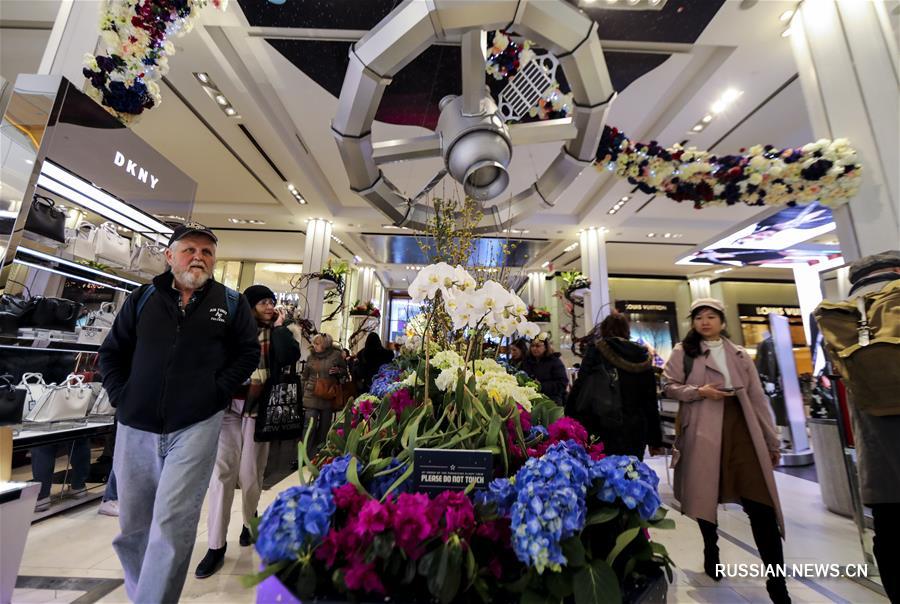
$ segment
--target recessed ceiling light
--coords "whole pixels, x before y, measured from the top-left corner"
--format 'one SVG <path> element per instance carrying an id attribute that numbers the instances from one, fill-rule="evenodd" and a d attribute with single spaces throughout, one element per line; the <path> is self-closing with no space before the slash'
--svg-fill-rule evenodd
<path id="1" fill-rule="evenodd" d="M 214 98 L 218 104 L 223 105 L 223 106 L 228 105 L 228 101 L 226 97 L 225 96 L 221 94 L 217 94 Z"/>
<path id="2" fill-rule="evenodd" d="M 628 4 L 633 5 L 639 4 L 638 3 L 642 0 L 627 0 Z"/>
<path id="3" fill-rule="evenodd" d="M 725 108 L 725 103 L 720 100 L 718 100 L 711 105 L 710 110 L 715 114 L 721 113 Z"/>
<path id="4" fill-rule="evenodd" d="M 195 72 L 194 74 L 197 79 L 202 83 L 207 85 L 210 81 L 210 79 L 207 73 L 203 72 Z"/>
<path id="5" fill-rule="evenodd" d="M 779 20 L 782 22 L 786 22 L 790 20 L 794 13 L 794 9 L 790 9 L 785 11 L 779 16 Z"/>
<path id="6" fill-rule="evenodd" d="M 572 251 L 578 247 L 579 244 L 580 243 L 576 242 L 572 244 L 563 249 L 564 252 L 568 252 Z"/>
<path id="7" fill-rule="evenodd" d="M 288 183 L 288 185 L 287 186 L 290 191 L 294 191 L 296 190 L 294 185 L 292 183 Z"/>
<path id="8" fill-rule="evenodd" d="M 704 128 L 705 127 L 701 124 L 696 124 L 692 129 L 692 131 L 697 132 L 699 132 L 703 130 Z"/>
<path id="9" fill-rule="evenodd" d="M 615 214 L 617 211 L 617 209 L 613 208 L 608 211 L 608 214 L 611 215 Z"/>
<path id="10" fill-rule="evenodd" d="M 541 266 L 542 268 L 546 268 L 549 267 L 550 263 L 549 261 L 545 261 Z"/>
<path id="11" fill-rule="evenodd" d="M 713 117 L 712 115 L 707 114 L 702 118 L 702 122 L 704 123 L 708 123 L 712 121 Z"/>
<path id="12" fill-rule="evenodd" d="M 232 116 L 236 115 L 236 111 L 233 107 L 229 106 L 228 106 L 224 108 L 225 113 L 230 116 Z"/>
<path id="13" fill-rule="evenodd" d="M 781 34 L 781 37 L 785 38 L 790 36 L 792 33 L 792 28 L 788 27 L 788 28 L 784 30 Z"/>
<path id="14" fill-rule="evenodd" d="M 631 198 L 628 196 L 624 196 L 618 200 L 622 203 L 626 202 Z"/>
<path id="15" fill-rule="evenodd" d="M 647 234 L 648 239 L 649 238 L 654 238 L 656 237 L 656 233 L 651 233 L 653 232 Z"/>
<path id="16" fill-rule="evenodd" d="M 742 92 L 733 88 L 730 88 L 725 91 L 721 97 L 721 100 L 727 104 L 729 104 L 741 96 Z"/>

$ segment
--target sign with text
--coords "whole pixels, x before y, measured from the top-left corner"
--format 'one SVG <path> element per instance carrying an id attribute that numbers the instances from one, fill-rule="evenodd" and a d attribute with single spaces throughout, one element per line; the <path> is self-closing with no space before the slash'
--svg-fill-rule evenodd
<path id="1" fill-rule="evenodd" d="M 413 476 L 416 491 L 437 492 L 448 490 L 464 490 L 471 483 L 475 482 L 475 488 L 485 488 L 492 478 L 493 472 L 492 452 L 481 450 L 453 450 L 418 448 L 414 452 L 414 469 Z"/>
<path id="2" fill-rule="evenodd" d="M 768 318 L 768 315 L 772 313 L 790 318 L 801 317 L 800 306 L 768 305 L 746 304 L 738 304 L 738 312 L 741 317 L 763 317 Z"/>

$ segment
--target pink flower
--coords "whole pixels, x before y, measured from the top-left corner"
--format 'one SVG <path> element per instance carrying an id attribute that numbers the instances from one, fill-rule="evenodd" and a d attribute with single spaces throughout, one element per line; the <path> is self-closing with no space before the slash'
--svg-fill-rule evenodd
<path id="1" fill-rule="evenodd" d="M 440 525 L 442 518 L 444 523 L 442 537 L 445 542 L 453 533 L 467 540 L 472 534 L 475 522 L 473 505 L 466 494 L 461 491 L 443 491 L 431 503 L 429 511 L 432 521 L 436 525 Z"/>
<path id="2" fill-rule="evenodd" d="M 393 526 L 397 546 L 412 559 L 418 559 L 424 552 L 423 542 L 433 536 L 436 528 L 428 512 L 430 501 L 427 495 L 422 493 L 414 494 L 405 493 L 398 496 L 395 503 L 393 518 Z"/>
<path id="3" fill-rule="evenodd" d="M 519 421 L 524 435 L 527 434 L 532 427 L 531 414 L 520 405 L 516 404 L 519 414 Z M 507 422 L 507 430 L 510 435 L 515 435 L 515 423 L 514 418 L 510 418 Z"/>
<path id="4" fill-rule="evenodd" d="M 386 593 L 385 589 L 376 571 L 374 563 L 366 563 L 362 557 L 355 556 L 350 559 L 348 564 L 344 569 L 344 580 L 348 589 L 352 591 L 363 591 L 369 593 L 376 593 L 382 595 Z"/>
<path id="5" fill-rule="evenodd" d="M 361 400 L 352 410 L 351 415 L 351 427 L 355 427 L 362 421 L 367 421 L 374 412 L 374 406 L 373 401 L 369 398 Z"/>
<path id="6" fill-rule="evenodd" d="M 551 443 L 554 443 L 571 439 L 583 445 L 587 445 L 588 439 L 588 435 L 587 431 L 580 423 L 573 419 L 568 417 L 564 417 L 551 424 L 548 428 Z"/>
<path id="7" fill-rule="evenodd" d="M 502 575 L 502 571 L 503 569 L 501 560 L 495 556 L 490 561 L 488 565 L 488 571 L 493 575 L 495 579 L 500 579 Z"/>
<path id="8" fill-rule="evenodd" d="M 360 494 L 355 486 L 349 483 L 337 488 L 332 491 L 336 508 L 348 510 L 352 515 L 356 515 L 363 506 L 367 499 L 364 495 Z"/>
<path id="9" fill-rule="evenodd" d="M 323 561 L 328 569 L 333 567 L 340 550 L 338 542 L 338 531 L 332 528 L 320 545 L 316 548 L 315 553 L 316 558 Z"/>
<path id="10" fill-rule="evenodd" d="M 510 519 L 506 518 L 501 518 L 481 523 L 477 526 L 476 535 L 502 545 L 505 547 L 509 547 L 511 535 L 510 523 Z"/>
<path id="11" fill-rule="evenodd" d="M 361 536 L 370 536 L 385 531 L 390 525 L 390 513 L 389 504 L 382 504 L 376 500 L 370 499 L 363 504 L 354 527 L 355 532 Z"/>
<path id="12" fill-rule="evenodd" d="M 336 431 L 337 436 L 342 437 L 344 437 L 344 429 L 342 428 L 337 428 Z"/>
<path id="13" fill-rule="evenodd" d="M 405 409 L 417 405 L 416 401 L 412 397 L 407 389 L 403 388 L 396 391 L 391 395 L 390 402 L 390 407 L 395 413 L 399 417 Z"/>
<path id="14" fill-rule="evenodd" d="M 603 443 L 596 443 L 588 447 L 588 454 L 592 460 L 597 461 L 605 458 L 604 449 Z"/>

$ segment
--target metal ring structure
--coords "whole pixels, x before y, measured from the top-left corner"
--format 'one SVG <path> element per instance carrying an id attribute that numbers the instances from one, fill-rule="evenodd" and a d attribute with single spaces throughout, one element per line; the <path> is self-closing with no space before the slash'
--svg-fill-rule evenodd
<path id="1" fill-rule="evenodd" d="M 572 5 L 560 0 L 405 0 L 352 47 L 332 129 L 352 190 L 366 199 L 398 226 L 424 230 L 433 211 L 430 207 L 406 196 L 390 183 L 378 165 L 371 135 L 371 127 L 383 94 L 393 76 L 434 42 L 453 40 L 472 32 L 506 29 L 525 36 L 559 58 L 574 99 L 574 114 L 565 120 L 571 134 L 549 140 L 567 139 L 560 152 L 544 172 L 531 186 L 511 197 L 483 207 L 484 216 L 475 231 L 485 234 L 504 230 L 538 211 L 551 208 L 582 170 L 592 164 L 615 92 L 612 86 L 597 32 L 597 24 Z M 528 133 L 539 132 L 544 122 L 509 125 L 512 141 L 530 142 Z M 443 141 L 426 137 L 410 140 L 410 154 L 394 160 L 415 158 L 417 149 L 439 149 Z"/>

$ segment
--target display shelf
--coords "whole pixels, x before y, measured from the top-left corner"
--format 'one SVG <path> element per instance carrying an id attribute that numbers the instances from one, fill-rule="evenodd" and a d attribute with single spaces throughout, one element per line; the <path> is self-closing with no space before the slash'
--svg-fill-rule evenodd
<path id="1" fill-rule="evenodd" d="M 49 270 L 70 278 L 113 288 L 127 293 L 150 281 L 143 273 L 104 265 L 91 260 L 78 257 L 66 252 L 58 253 L 62 248 L 53 248 L 30 238 L 25 245 L 21 245 L 16 251 L 15 262 L 41 270 Z"/>
<path id="2" fill-rule="evenodd" d="M 87 343 L 80 343 L 75 340 L 52 339 L 29 337 L 0 336 L 0 348 L 27 348 L 35 350 L 50 350 L 64 352 L 73 352 L 77 353 L 86 352 L 97 352 L 101 344 Z"/>
<path id="3" fill-rule="evenodd" d="M 109 433 L 113 431 L 113 419 L 110 415 L 107 421 L 96 418 L 55 422 L 30 422 L 21 424 L 19 429 L 13 431 L 13 451 L 39 446 L 60 443 L 79 438 L 92 437 Z"/>

